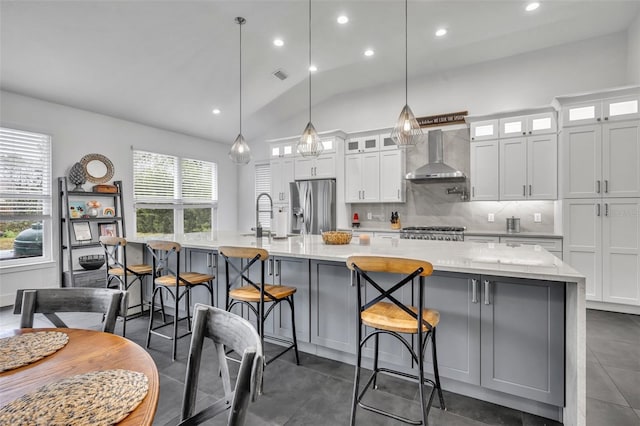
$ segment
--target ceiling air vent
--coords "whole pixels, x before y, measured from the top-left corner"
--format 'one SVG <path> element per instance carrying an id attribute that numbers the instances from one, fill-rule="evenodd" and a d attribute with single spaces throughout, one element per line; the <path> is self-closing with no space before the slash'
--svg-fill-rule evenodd
<path id="1" fill-rule="evenodd" d="M 281 80 L 286 80 L 284 79 L 288 78 L 288 74 L 284 71 L 281 69 L 274 71 L 273 74 L 274 76 Z"/>

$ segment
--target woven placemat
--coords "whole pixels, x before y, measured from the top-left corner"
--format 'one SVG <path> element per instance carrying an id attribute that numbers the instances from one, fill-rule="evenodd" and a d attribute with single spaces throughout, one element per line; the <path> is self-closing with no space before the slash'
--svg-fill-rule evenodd
<path id="1" fill-rule="evenodd" d="M 119 369 L 94 372 L 70 377 L 44 386 L 36 391 L 18 398 L 0 409 L 0 424 L 13 425 L 111 425 L 121 421 L 140 404 L 147 394 L 149 386 L 147 377 L 143 373 Z"/>
<path id="2" fill-rule="evenodd" d="M 31 332 L 0 339 L 0 372 L 17 368 L 37 361 L 57 351 L 66 345 L 69 339 L 68 334 L 61 332 Z"/>

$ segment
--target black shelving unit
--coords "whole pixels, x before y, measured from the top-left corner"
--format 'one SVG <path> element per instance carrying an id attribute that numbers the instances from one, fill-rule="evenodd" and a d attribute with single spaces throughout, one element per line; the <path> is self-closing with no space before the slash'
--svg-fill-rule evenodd
<path id="1" fill-rule="evenodd" d="M 81 250 L 100 247 L 99 240 L 99 229 L 98 224 L 115 224 L 116 236 L 126 237 L 126 231 L 122 195 L 122 181 L 113 181 L 118 191 L 113 193 L 86 191 L 69 191 L 66 177 L 58 177 L 58 191 L 59 195 L 58 206 L 59 228 L 59 261 L 60 281 L 64 287 L 91 286 L 95 282 L 106 278 L 105 266 L 97 270 L 74 269 L 74 259 L 80 255 Z M 70 217 L 70 199 L 85 202 L 95 199 L 104 201 L 100 204 L 107 204 L 115 210 L 113 216 L 102 216 L 103 208 L 99 209 L 99 217 Z M 86 242 L 78 242 L 75 237 L 74 224 L 83 222 L 88 224 L 92 238 Z"/>

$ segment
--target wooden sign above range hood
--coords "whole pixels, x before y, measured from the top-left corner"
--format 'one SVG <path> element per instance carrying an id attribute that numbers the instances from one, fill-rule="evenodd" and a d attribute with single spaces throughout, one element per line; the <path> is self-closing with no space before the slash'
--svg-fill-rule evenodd
<path id="1" fill-rule="evenodd" d="M 465 124 L 465 118 L 468 114 L 468 111 L 458 112 L 450 113 L 428 116 L 421 117 L 417 117 L 417 121 L 421 128 L 428 127 L 441 126 L 459 124 Z"/>

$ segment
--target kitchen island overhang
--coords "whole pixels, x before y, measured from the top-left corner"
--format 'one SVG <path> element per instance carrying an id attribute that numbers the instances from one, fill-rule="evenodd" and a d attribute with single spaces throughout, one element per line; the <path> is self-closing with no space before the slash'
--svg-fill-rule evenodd
<path id="1" fill-rule="evenodd" d="M 427 303 L 436 299 L 433 309 L 442 309 L 443 329 L 447 323 L 447 309 L 451 309 L 448 322 L 464 328 L 464 339 L 451 343 L 457 349 L 452 358 L 459 358 L 463 369 L 453 365 L 444 388 L 562 421 L 567 425 L 584 425 L 586 409 L 585 376 L 586 348 L 585 277 L 539 246 L 406 240 L 373 238 L 369 246 L 360 246 L 356 239 L 349 245 L 325 245 L 320 236 L 307 235 L 278 240 L 260 239 L 235 233 L 218 232 L 209 234 L 169 235 L 160 238 L 179 242 L 194 253 L 216 253 L 218 246 L 229 245 L 253 247 L 260 246 L 269 251 L 273 264 L 269 278 L 298 286 L 296 316 L 310 323 L 297 327 L 303 350 L 349 362 L 356 345 L 349 335 L 354 316 L 355 302 L 351 297 L 351 276 L 346 267 L 346 258 L 354 254 L 415 258 L 432 262 L 435 274 L 426 283 L 435 290 L 426 293 Z M 519 321 L 527 321 L 527 312 L 540 316 L 524 334 L 531 334 L 531 329 L 549 330 L 548 336 L 534 333 L 525 340 L 510 342 Z M 531 361 L 527 366 L 502 353 L 528 356 Z M 438 350 L 446 350 L 447 330 L 440 332 Z M 272 333 L 286 335 L 288 330 L 285 324 L 274 324 Z M 546 374 L 536 374 L 530 365 L 543 363 Z M 387 361 L 396 364 L 405 362 L 390 351 Z M 219 269 L 214 272 L 222 286 L 225 271 Z M 506 366 L 510 370 L 488 369 L 492 363 Z M 523 353 L 513 349 L 523 346 L 528 349 Z M 557 380 L 562 381 L 562 388 L 557 387 Z M 131 242 L 145 243 L 143 238 Z M 211 268 L 217 268 L 217 262 L 212 262 Z M 561 300 L 563 309 L 557 311 Z M 471 301 L 475 292 L 476 302 Z M 333 330 L 342 324 L 341 330 Z"/>

